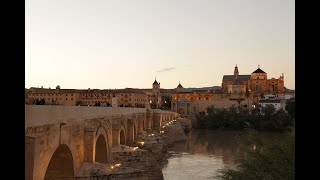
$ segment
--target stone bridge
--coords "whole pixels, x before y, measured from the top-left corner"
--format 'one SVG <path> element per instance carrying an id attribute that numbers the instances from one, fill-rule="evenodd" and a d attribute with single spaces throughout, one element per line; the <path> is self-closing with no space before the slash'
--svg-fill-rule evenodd
<path id="1" fill-rule="evenodd" d="M 111 148 L 121 144 L 130 146 L 135 140 L 138 134 L 145 132 L 149 133 L 160 130 L 160 125 L 162 121 L 176 119 L 179 115 L 173 112 L 142 108 L 108 107 L 61 106 L 53 106 L 45 105 L 41 106 L 31 105 L 25 105 L 25 180 L 32 180 L 55 179 L 75 179 L 75 174 L 84 162 L 94 163 L 92 162 L 109 163 L 113 161 L 111 152 Z"/>

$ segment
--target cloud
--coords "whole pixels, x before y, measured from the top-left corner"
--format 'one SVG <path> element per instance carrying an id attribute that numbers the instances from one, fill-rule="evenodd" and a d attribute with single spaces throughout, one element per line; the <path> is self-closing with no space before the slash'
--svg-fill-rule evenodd
<path id="1" fill-rule="evenodd" d="M 156 71 L 157 72 L 165 72 L 170 71 L 176 69 L 175 67 L 168 67 L 170 68 L 166 68 Z"/>

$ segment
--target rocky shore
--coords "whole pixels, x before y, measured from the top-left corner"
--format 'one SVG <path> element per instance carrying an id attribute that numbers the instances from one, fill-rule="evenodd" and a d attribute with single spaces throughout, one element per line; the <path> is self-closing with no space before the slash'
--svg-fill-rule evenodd
<path id="1" fill-rule="evenodd" d="M 174 142 L 187 140 L 184 132 L 191 131 L 191 120 L 184 118 L 179 118 L 176 120 L 166 121 L 161 123 L 161 128 L 159 132 L 155 132 L 147 133 L 145 132 L 138 134 L 135 142 L 130 146 L 126 146 L 122 145 L 112 148 L 112 160 L 109 160 L 110 164 L 94 163 L 84 163 L 76 174 L 76 179 L 83 180 L 155 180 L 163 180 L 162 169 L 162 164 L 166 163 L 168 155 L 167 152 L 168 148 L 172 147 Z"/>

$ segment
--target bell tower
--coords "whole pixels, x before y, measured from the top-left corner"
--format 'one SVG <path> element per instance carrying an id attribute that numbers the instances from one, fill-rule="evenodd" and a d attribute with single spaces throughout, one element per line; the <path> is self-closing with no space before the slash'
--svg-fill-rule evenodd
<path id="1" fill-rule="evenodd" d="M 239 74 L 238 68 L 236 63 L 236 65 L 234 71 L 234 76 L 238 76 Z"/>

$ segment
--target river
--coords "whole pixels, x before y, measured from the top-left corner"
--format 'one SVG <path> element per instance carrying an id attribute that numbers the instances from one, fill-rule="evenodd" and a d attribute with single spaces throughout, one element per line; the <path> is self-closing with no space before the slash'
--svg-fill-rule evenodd
<path id="1" fill-rule="evenodd" d="M 228 168 L 236 168 L 234 161 L 242 151 L 241 140 L 241 136 L 242 132 L 226 131 L 200 130 L 194 128 L 192 131 L 186 134 L 187 138 L 187 141 L 175 143 L 173 148 L 168 151 L 170 155 L 168 161 L 162 169 L 164 180 L 197 180 L 218 179 L 214 177 L 217 173 L 219 169 Z M 262 132 L 257 134 L 264 144 L 272 144 L 277 143 L 283 139 L 284 134 L 278 133 Z"/>

